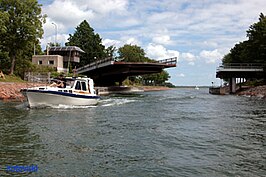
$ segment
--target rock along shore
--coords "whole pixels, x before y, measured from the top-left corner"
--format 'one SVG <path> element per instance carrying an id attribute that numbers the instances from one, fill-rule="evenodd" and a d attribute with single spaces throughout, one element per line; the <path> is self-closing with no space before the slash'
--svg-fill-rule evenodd
<path id="1" fill-rule="evenodd" d="M 260 86 L 252 87 L 246 90 L 238 92 L 237 95 L 252 96 L 253 96 L 266 99 L 266 85 L 262 85 L 264 86 Z"/>
<path id="2" fill-rule="evenodd" d="M 11 99 L 13 100 L 22 101 L 26 99 L 20 91 L 23 87 L 24 88 L 34 87 L 44 85 L 46 84 L 36 83 L 26 83 L 8 82 L 0 82 L 0 100 L 7 100 Z"/>
<path id="3" fill-rule="evenodd" d="M 142 88 L 143 88 L 145 92 L 154 91 L 163 91 L 169 90 L 173 89 L 168 87 L 162 86 L 142 86 Z"/>

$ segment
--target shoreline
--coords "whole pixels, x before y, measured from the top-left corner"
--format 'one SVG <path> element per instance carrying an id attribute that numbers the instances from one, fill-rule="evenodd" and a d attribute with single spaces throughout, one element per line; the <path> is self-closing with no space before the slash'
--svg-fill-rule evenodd
<path id="1" fill-rule="evenodd" d="M 162 86 L 141 86 L 142 89 L 143 87 L 144 92 L 157 91 L 162 91 L 171 90 L 173 89 L 168 87 Z"/>
<path id="2" fill-rule="evenodd" d="M 6 100 L 21 101 L 21 102 L 26 100 L 25 96 L 19 91 L 23 88 L 26 88 L 39 86 L 43 86 L 47 84 L 41 83 L 32 83 L 24 82 L 26 83 L 16 82 L 0 82 L 0 100 Z M 263 86 L 257 86 L 251 87 L 241 90 L 236 93 L 236 95 L 241 96 L 256 97 L 266 99 L 266 85 L 261 85 Z M 138 87 L 141 88 L 145 91 L 143 92 L 161 91 L 165 91 L 173 89 L 173 88 L 166 87 L 162 86 L 142 86 Z"/>
<path id="3" fill-rule="evenodd" d="M 256 97 L 266 99 L 266 85 L 261 85 L 263 86 L 258 86 L 250 87 L 246 89 L 238 91 L 236 94 L 236 95 L 243 96 Z"/>
<path id="4" fill-rule="evenodd" d="M 0 100 L 4 100 L 5 101 L 9 100 L 16 101 L 21 101 L 21 102 L 26 100 L 26 98 L 20 91 L 21 89 L 26 88 L 39 86 L 43 86 L 46 84 L 42 83 L 32 83 L 24 82 L 26 83 L 18 82 L 0 82 Z M 160 86 L 143 86 L 138 88 L 143 88 L 144 92 L 159 91 L 171 90 L 171 88 Z"/>
<path id="5" fill-rule="evenodd" d="M 0 100 L 5 100 L 21 101 L 21 102 L 25 100 L 27 100 L 26 99 L 22 93 L 19 91 L 23 88 L 26 88 L 40 86 L 46 85 L 43 83 L 32 83 L 24 82 L 26 83 L 14 82 L 0 82 Z"/>

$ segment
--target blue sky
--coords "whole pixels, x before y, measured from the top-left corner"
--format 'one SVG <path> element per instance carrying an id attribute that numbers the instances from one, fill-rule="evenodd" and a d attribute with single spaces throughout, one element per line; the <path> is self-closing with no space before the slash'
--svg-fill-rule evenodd
<path id="1" fill-rule="evenodd" d="M 215 78 L 215 72 L 223 56 L 228 53 L 235 44 L 246 39 L 246 31 L 250 25 L 258 21 L 259 14 L 262 13 L 266 14 L 266 0 L 193 0 L 87 0 L 39 0 L 39 4 L 43 4 L 42 9 L 43 13 L 48 15 L 44 29 L 44 35 L 41 41 L 43 46 L 50 42 L 55 42 L 55 27 L 52 23 L 56 23 L 58 31 L 57 41 L 63 45 L 67 41 L 69 34 L 73 34 L 75 29 L 83 20 L 87 20 L 95 31 L 100 35 L 105 46 L 115 45 L 118 48 L 126 44 L 135 44 L 141 46 L 145 51 L 147 56 L 153 59 L 163 59 L 173 57 L 178 57 L 178 64 L 176 68 L 167 69 L 171 77 L 170 81 L 176 85 L 211 85 L 211 81 L 218 85 L 221 81 Z"/>

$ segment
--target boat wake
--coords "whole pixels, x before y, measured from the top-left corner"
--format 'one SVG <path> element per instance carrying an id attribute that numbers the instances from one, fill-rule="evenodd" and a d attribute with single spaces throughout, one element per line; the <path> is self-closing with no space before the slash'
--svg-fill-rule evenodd
<path id="1" fill-rule="evenodd" d="M 91 108 L 102 107 L 106 107 L 117 106 L 126 104 L 135 102 L 137 101 L 136 99 L 122 98 L 106 98 L 108 99 L 103 99 L 99 100 L 98 104 L 96 105 L 85 105 L 87 106 L 67 105 L 62 104 L 56 105 L 49 104 L 43 105 L 39 105 L 35 107 L 32 108 L 34 109 L 47 109 L 45 108 L 52 109 L 84 109 Z M 29 109 L 29 105 L 28 102 L 25 102 L 16 106 L 17 109 Z"/>
<path id="2" fill-rule="evenodd" d="M 52 105 L 48 106 L 51 108 L 58 109 L 80 109 L 93 108 L 97 107 L 97 105 L 93 106 L 84 106 L 70 105 L 65 105 L 61 104 L 59 105 Z"/>
<path id="3" fill-rule="evenodd" d="M 134 100 L 125 98 L 118 99 L 110 98 L 109 99 L 103 100 L 100 101 L 100 106 L 106 107 L 113 106 L 121 105 L 129 103 L 135 102 L 138 100 Z"/>

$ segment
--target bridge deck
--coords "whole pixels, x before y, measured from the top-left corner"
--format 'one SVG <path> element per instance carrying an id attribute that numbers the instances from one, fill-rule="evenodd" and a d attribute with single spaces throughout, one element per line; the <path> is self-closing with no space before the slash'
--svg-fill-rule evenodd
<path id="1" fill-rule="evenodd" d="M 158 61 L 153 63 L 147 62 L 124 62 L 112 60 L 114 59 L 110 57 L 105 59 L 104 59 L 93 62 L 82 67 L 77 69 L 76 71 L 79 75 L 80 74 L 97 69 L 102 67 L 106 67 L 110 65 L 139 65 L 139 66 L 143 65 L 158 66 L 162 66 L 166 68 L 172 67 L 176 67 L 177 57 L 161 60 Z"/>
<path id="2" fill-rule="evenodd" d="M 216 77 L 219 78 L 229 78 L 233 77 L 237 78 L 254 77 L 263 77 L 262 74 L 264 70 L 265 64 L 259 63 L 233 63 L 231 64 L 227 64 L 221 65 L 217 68 Z"/>
<path id="3" fill-rule="evenodd" d="M 158 61 L 153 63 L 145 62 L 131 62 L 115 61 L 111 58 L 109 58 L 102 60 L 96 61 L 85 66 L 77 69 L 77 73 L 80 74 L 84 74 L 94 79 L 95 83 L 98 85 L 104 86 L 109 85 L 109 86 L 114 84 L 114 82 L 121 82 L 129 76 L 134 76 L 161 72 L 163 69 L 172 67 L 176 67 L 177 57 Z"/>

